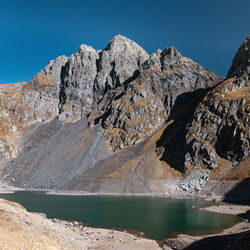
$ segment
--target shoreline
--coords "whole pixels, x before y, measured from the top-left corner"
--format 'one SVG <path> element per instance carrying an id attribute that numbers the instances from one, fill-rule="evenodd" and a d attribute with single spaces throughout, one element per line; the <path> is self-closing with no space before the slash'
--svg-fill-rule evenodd
<path id="1" fill-rule="evenodd" d="M 213 206 L 202 208 L 200 209 L 203 210 L 204 210 L 217 213 L 225 214 L 238 215 L 238 216 L 242 214 L 248 213 L 249 210 L 250 212 L 250 205 L 243 205 L 228 203 L 222 203 L 217 206 Z"/>
<path id="2" fill-rule="evenodd" d="M 13 186 L 8 186 L 4 188 L 0 186 L 0 194 L 9 193 L 13 193 L 19 191 L 40 192 L 42 192 L 48 195 L 55 195 L 76 196 L 124 196 L 145 197 L 160 197 L 165 198 L 186 199 L 191 199 L 189 198 L 198 199 L 196 198 L 204 199 L 208 201 L 214 201 L 216 197 L 216 201 L 220 201 L 221 197 L 216 195 L 211 195 L 213 196 L 200 194 L 190 193 L 179 192 L 173 193 L 117 193 L 111 192 L 113 193 L 107 192 L 94 192 L 67 190 L 63 190 L 43 189 L 39 189 L 31 188 L 33 189 L 15 187 Z"/>
<path id="3" fill-rule="evenodd" d="M 150 249 L 154 249 L 156 250 L 161 249 L 156 241 L 136 236 L 130 233 L 118 231 L 119 230 L 96 228 L 87 226 L 80 222 L 74 221 L 68 221 L 56 219 L 48 219 L 45 214 L 33 212 L 29 212 L 22 206 L 17 203 L 2 199 L 0 199 L 0 210 L 3 211 L 0 218 L 0 238 L 1 246 L 5 249 L 80 249 Z"/>
<path id="4" fill-rule="evenodd" d="M 222 236 L 226 236 L 232 234 L 236 234 L 248 231 L 250 230 L 250 212 L 250 205 L 245 205 L 221 202 L 221 197 L 210 195 L 188 194 L 189 195 L 182 194 L 178 194 L 172 195 L 168 194 L 140 193 L 142 194 L 127 193 L 123 194 L 119 193 L 94 193 L 79 191 L 54 190 L 34 189 L 24 189 L 16 187 L 10 186 L 6 186 L 2 187 L 0 185 L 0 194 L 4 194 L 13 193 L 20 191 L 29 191 L 42 192 L 48 195 L 57 195 L 80 196 L 121 196 L 144 197 L 160 197 L 164 198 L 187 199 L 202 199 L 213 202 L 218 201 L 217 205 L 213 205 L 206 207 L 199 208 L 199 209 L 208 211 L 216 213 L 227 214 L 238 216 L 242 219 L 242 221 L 230 227 L 215 233 L 202 235 L 182 234 L 177 234 L 175 238 L 168 237 L 162 240 L 158 240 L 156 241 L 161 247 L 165 246 L 169 247 L 174 245 L 183 244 L 187 246 L 194 243 L 211 237 Z M 126 232 L 133 235 L 137 237 L 143 237 L 143 235 L 133 234 L 133 232 L 127 229 L 125 229 L 120 232 Z M 174 246 L 175 250 L 179 247 Z M 244 217 L 245 214 L 247 218 Z"/>

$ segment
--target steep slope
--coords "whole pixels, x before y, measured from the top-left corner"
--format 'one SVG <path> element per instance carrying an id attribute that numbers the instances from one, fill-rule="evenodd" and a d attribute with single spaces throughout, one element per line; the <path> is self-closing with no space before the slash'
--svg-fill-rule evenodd
<path id="1" fill-rule="evenodd" d="M 16 157 L 22 150 L 17 139 L 22 136 L 24 130 L 34 123 L 46 123 L 57 117 L 65 123 L 72 122 L 88 117 L 91 124 L 101 119 L 101 124 L 106 129 L 108 125 L 123 134 L 123 142 L 119 144 L 111 143 L 113 150 L 136 143 L 160 127 L 168 115 L 175 99 L 170 96 L 165 100 L 164 93 L 171 95 L 174 84 L 178 82 L 175 89 L 179 89 L 180 85 L 185 86 L 173 95 L 196 88 L 208 86 L 210 80 L 214 80 L 217 76 L 188 59 L 184 58 L 173 48 L 162 51 L 159 50 L 150 57 L 139 45 L 125 37 L 118 35 L 112 39 L 105 49 L 101 51 L 97 51 L 87 45 L 82 45 L 75 54 L 69 57 L 61 56 L 53 60 L 27 83 L 19 83 L 15 85 L 0 85 L 0 94 L 1 115 L 0 124 L 1 131 L 0 140 L 0 158 L 2 163 Z M 115 113 L 118 113 L 115 103 L 126 102 L 122 96 L 134 98 L 128 106 L 138 109 L 135 113 L 139 118 L 145 117 L 145 130 L 140 124 L 129 124 L 130 117 L 125 116 L 120 119 L 126 120 L 127 124 L 125 128 L 115 122 Z M 109 135 L 113 131 L 107 131 L 105 136 L 106 141 L 110 142 Z M 109 111 L 114 112 L 108 119 L 103 119 Z M 181 64 L 179 72 L 175 73 L 179 64 Z M 115 104 L 112 107 L 107 103 L 111 101 Z M 116 136 L 111 136 L 112 141 L 116 140 Z M 117 102 L 111 98 L 113 94 Z M 122 113 L 126 112 L 126 107 L 124 107 Z M 147 90 L 141 91 L 144 87 Z M 129 82 L 133 82 L 129 87 Z"/>
<path id="2" fill-rule="evenodd" d="M 52 61 L 27 84 L 19 83 L 16 88 L 12 86 L 2 86 L 1 104 L 3 108 L 0 123 L 2 129 L 2 162 L 6 162 L 2 175 L 9 183 L 24 187 L 28 187 L 127 193 L 173 193 L 177 191 L 198 191 L 203 187 L 209 177 L 218 178 L 230 173 L 232 167 L 248 157 L 249 143 L 249 36 L 236 55 L 226 80 L 220 78 L 210 71 L 189 59 L 182 56 L 174 47 L 158 50 L 150 56 L 138 45 L 132 41 L 119 35 L 112 39 L 104 50 L 98 51 L 84 44 L 70 57 L 59 57 Z"/>
<path id="3" fill-rule="evenodd" d="M 229 76 L 224 80 L 219 80 L 214 87 L 197 90 L 177 96 L 176 106 L 172 107 L 172 113 L 167 124 L 159 131 L 136 145 L 111 156 L 94 168 L 75 178 L 65 187 L 69 189 L 109 192 L 146 193 L 150 192 L 171 194 L 177 191 L 183 192 L 196 192 L 200 190 L 207 184 L 204 192 L 222 195 L 231 190 L 239 182 L 248 177 L 250 169 L 249 160 L 249 82 L 248 60 L 243 60 L 247 65 L 237 64 L 246 71 L 239 70 L 234 66 L 235 62 L 241 61 L 239 55 L 249 58 L 249 36 L 234 57 L 232 68 L 238 73 L 233 77 Z M 105 126 L 111 117 L 120 118 L 110 125 L 119 124 L 126 120 L 124 113 L 131 117 L 134 107 L 125 113 L 126 104 L 123 99 L 117 106 L 118 112 L 114 108 L 101 118 Z M 109 131 L 119 132 L 121 138 L 120 127 L 106 130 L 105 136 L 115 137 Z M 115 107 L 117 99 L 114 94 L 113 99 L 104 102 L 110 107 Z M 245 200 L 250 200 L 246 191 L 237 196 Z M 136 123 L 140 112 L 130 120 Z M 120 147 L 121 140 L 111 142 Z M 127 94 L 128 89 L 118 97 L 126 99 L 123 95 Z M 244 181 L 244 187 L 248 190 L 249 182 Z M 152 104 L 143 106 L 152 111 Z M 154 78 L 149 87 L 158 81 Z M 124 133 L 124 141 L 130 137 Z M 151 122 L 145 114 L 141 117 L 147 117 L 146 122 Z M 227 181 L 223 184 L 224 190 L 222 190 L 221 181 Z M 128 86 L 132 85 L 131 89 L 135 88 L 132 81 Z M 148 88 L 140 90 L 147 92 Z M 135 91 L 132 96 L 136 96 Z M 175 92 L 170 92 L 173 96 Z M 235 180 L 230 183 L 230 179 Z M 150 110 L 148 113 L 152 116 Z"/>
<path id="4" fill-rule="evenodd" d="M 148 54 L 137 44 L 129 39 L 119 35 L 112 39 L 105 49 L 101 51 L 95 51 L 92 47 L 84 45 L 80 46 L 76 53 L 70 57 L 64 68 L 62 68 L 61 79 L 60 104 L 60 112 L 59 119 L 66 121 L 75 121 L 84 117 L 91 112 L 93 103 L 95 104 L 103 98 L 104 93 L 113 88 L 122 84 L 131 77 L 141 64 L 148 58 Z"/>
<path id="5" fill-rule="evenodd" d="M 198 178 L 205 179 L 209 178 L 210 172 L 213 169 L 211 177 L 218 178 L 223 171 L 225 174 L 232 169 L 232 165 L 234 166 L 248 157 L 249 153 L 249 140 L 250 136 L 249 123 L 249 108 L 250 98 L 249 93 L 250 89 L 249 72 L 250 58 L 249 54 L 250 44 L 250 38 L 249 35 L 236 54 L 226 79 L 213 89 L 208 92 L 196 108 L 192 111 L 192 115 L 181 121 L 179 121 L 172 125 L 172 129 L 165 132 L 160 142 L 160 146 L 164 148 L 163 150 L 162 159 L 177 169 L 181 171 L 189 172 L 195 169 L 192 178 Z M 185 190 L 194 188 L 190 184 L 182 186 Z"/>
<path id="6" fill-rule="evenodd" d="M 91 168 L 99 161 L 108 157 L 111 153 L 102 137 L 104 131 L 99 125 L 92 129 L 87 128 L 87 120 L 80 120 L 77 122 L 68 124 L 64 124 L 56 118 L 51 121 L 42 125 L 36 125 L 27 130 L 20 141 L 20 146 L 22 149 L 22 153 L 10 162 L 7 168 L 2 172 L 3 180 L 9 180 L 11 175 L 10 184 L 26 188 L 32 187 L 33 188 L 58 189 L 64 185 L 75 176 L 78 175 Z"/>
<path id="7" fill-rule="evenodd" d="M 52 120 L 58 113 L 58 105 L 59 103 L 57 90 L 52 80 L 44 75 L 38 74 L 28 83 L 20 83 L 4 85 L 0 85 L 0 105 L 1 109 L 0 114 L 0 145 L 2 145 L 0 151 L 0 164 L 15 157 L 21 149 L 18 146 L 18 138 L 22 136 L 23 131 L 33 124 L 36 123 L 41 123 Z"/>
<path id="8" fill-rule="evenodd" d="M 198 64 L 187 58 L 181 56 L 179 52 L 173 47 L 167 48 L 163 51 L 159 50 L 150 56 L 135 73 L 133 78 L 129 79 L 126 83 L 106 93 L 101 101 L 90 114 L 89 121 L 93 123 L 97 123 L 101 122 L 102 126 L 106 129 L 105 136 L 106 140 L 114 151 L 130 146 L 143 140 L 163 125 L 166 119 L 188 100 L 188 93 L 201 88 L 207 88 L 213 86 L 218 77 L 210 71 L 202 67 Z M 179 103 L 175 102 L 178 95 L 179 97 Z M 181 93 L 184 96 L 180 97 Z"/>
<path id="9" fill-rule="evenodd" d="M 155 151 L 157 142 L 161 136 L 165 128 L 173 122 L 171 121 L 156 132 L 143 141 L 108 157 L 102 161 L 98 162 L 94 167 L 89 169 L 83 173 L 73 178 L 65 185 L 61 188 L 68 190 L 82 190 L 92 192 L 115 193 L 152 193 L 159 194 L 166 193 L 170 194 L 175 192 L 175 185 L 181 174 L 169 167 L 166 163 L 159 161 L 158 157 Z"/>
<path id="10" fill-rule="evenodd" d="M 188 131 L 186 139 L 187 143 L 192 149 L 193 154 L 187 153 L 185 164 L 187 166 L 196 165 L 198 168 L 202 160 L 197 157 L 193 157 L 194 154 L 202 150 L 210 154 L 211 159 L 207 159 L 208 161 L 203 162 L 203 166 L 213 168 L 217 166 L 216 155 L 217 154 L 221 157 L 230 161 L 234 164 L 236 164 L 246 158 L 249 154 L 250 132 L 249 128 L 250 96 L 250 79 L 249 77 L 250 73 L 249 69 L 250 65 L 250 35 L 244 42 L 235 56 L 226 80 L 207 95 L 201 104 L 196 109 L 192 120 L 188 127 Z M 208 150 L 208 145 L 210 145 L 214 148 L 215 152 L 214 154 Z M 207 145 L 205 145 L 201 140 L 205 140 Z M 197 138 L 193 138 L 195 134 Z"/>

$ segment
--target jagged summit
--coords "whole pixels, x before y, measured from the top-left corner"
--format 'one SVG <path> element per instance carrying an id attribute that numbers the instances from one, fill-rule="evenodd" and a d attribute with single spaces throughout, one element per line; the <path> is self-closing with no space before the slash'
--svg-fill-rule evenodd
<path id="1" fill-rule="evenodd" d="M 80 45 L 79 49 L 76 51 L 88 51 L 95 52 L 96 51 L 93 47 L 83 44 L 81 45 Z"/>
<path id="2" fill-rule="evenodd" d="M 135 43 L 134 41 L 122 35 L 119 34 L 115 36 L 110 40 L 109 44 L 120 43 Z"/>
<path id="3" fill-rule="evenodd" d="M 176 171 L 190 173 L 194 171 L 195 185 L 193 190 L 199 189 L 203 180 L 207 179 L 209 173 L 220 166 L 221 158 L 234 164 L 246 159 L 249 146 L 248 110 L 249 84 L 245 76 L 249 66 L 249 37 L 235 56 L 231 71 L 234 76 L 240 76 L 224 82 L 217 75 L 188 58 L 182 56 L 175 47 L 158 50 L 149 56 L 145 50 L 128 38 L 118 35 L 112 39 L 106 48 L 100 51 L 86 45 L 81 45 L 77 52 L 68 58 L 64 56 L 54 59 L 27 84 L 10 87 L 0 88 L 0 163 L 8 164 L 3 173 L 10 181 L 14 180 L 12 184 L 24 187 L 99 190 L 110 192 L 151 192 L 150 180 L 156 180 L 154 187 L 165 192 L 158 184 Z M 185 188 L 191 183 L 187 181 Z M 194 168 L 200 168 L 198 173 Z"/>
<path id="4" fill-rule="evenodd" d="M 171 59 L 178 58 L 178 59 L 182 57 L 179 51 L 173 46 L 172 46 L 168 48 L 165 48 L 162 53 L 162 57 L 167 56 Z"/>
<path id="5" fill-rule="evenodd" d="M 130 59 L 134 66 L 140 67 L 149 57 L 148 53 L 139 45 L 135 42 L 128 38 L 121 35 L 117 35 L 112 39 L 106 47 L 101 54 L 105 54 L 106 51 L 109 56 L 109 57 L 114 59 L 118 62 L 120 56 L 121 60 L 126 62 Z M 130 67 L 130 65 L 126 65 L 126 67 Z"/>
<path id="6" fill-rule="evenodd" d="M 218 169 L 223 161 L 230 165 L 245 160 L 248 154 L 249 142 L 248 112 L 247 108 L 249 87 L 245 77 L 249 66 L 249 37 L 244 43 L 235 57 L 229 74 L 240 77 L 218 84 L 218 76 L 182 55 L 174 47 L 158 50 L 149 56 L 139 45 L 125 37 L 118 35 L 112 39 L 105 49 L 98 51 L 84 44 L 69 58 L 62 56 L 53 60 L 27 84 L 10 87 L 0 88 L 0 163 L 7 163 L 2 176 L 6 176 L 15 186 L 39 188 L 77 189 L 89 191 L 118 192 L 166 192 L 165 183 L 172 174 L 176 176 L 185 171 L 188 176 L 184 181 L 179 180 L 175 190 L 187 190 L 195 192 L 201 188 L 211 172 Z"/>
<path id="7" fill-rule="evenodd" d="M 248 36 L 243 43 L 237 52 L 233 60 L 232 65 L 229 70 L 228 73 L 227 78 L 229 78 L 235 76 L 241 76 L 245 73 L 249 75 L 250 73 L 250 35 L 248 35 Z"/>
<path id="8" fill-rule="evenodd" d="M 134 48 L 141 50 L 145 53 L 147 54 L 147 53 L 142 47 L 132 40 L 126 37 L 119 34 L 117 35 L 111 39 L 111 40 L 108 44 L 106 48 L 106 49 L 110 49 L 112 47 L 129 46 L 127 47 L 132 48 L 136 49 Z"/>

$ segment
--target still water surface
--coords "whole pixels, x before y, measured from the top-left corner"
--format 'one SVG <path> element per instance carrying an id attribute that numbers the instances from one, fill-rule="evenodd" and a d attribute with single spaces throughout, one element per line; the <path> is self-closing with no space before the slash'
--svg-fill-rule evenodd
<path id="1" fill-rule="evenodd" d="M 60 195 L 47 195 L 42 192 L 35 192 L 19 191 L 12 194 L 0 194 L 1 198 L 17 202 L 24 206 L 28 211 L 46 213 L 48 218 L 55 218 L 67 220 L 75 220 L 84 222 L 93 227 L 112 228 L 118 228 L 136 230 L 144 233 L 146 237 L 158 240 L 165 238 L 176 232 L 181 233 L 193 233 L 191 234 L 209 233 L 229 227 L 240 221 L 239 218 L 234 216 L 214 213 L 197 209 L 211 204 L 201 199 L 176 199 L 160 197 L 145 197 L 123 196 L 82 196 Z"/>

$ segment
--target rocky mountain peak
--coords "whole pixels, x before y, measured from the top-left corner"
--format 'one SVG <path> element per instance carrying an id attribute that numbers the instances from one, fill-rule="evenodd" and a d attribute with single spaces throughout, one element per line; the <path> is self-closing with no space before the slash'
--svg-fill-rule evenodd
<path id="1" fill-rule="evenodd" d="M 82 44 L 77 51 L 81 52 L 80 51 L 92 52 L 96 52 L 96 50 L 90 46 L 83 44 Z"/>
<path id="2" fill-rule="evenodd" d="M 249 36 L 245 41 L 234 58 L 229 74 L 229 79 L 224 80 L 192 60 L 181 55 L 176 48 L 172 47 L 157 51 L 150 56 L 136 43 L 125 37 L 118 35 L 112 39 L 105 49 L 98 51 L 84 44 L 69 58 L 62 56 L 53 60 L 28 83 L 0 87 L 0 164 L 6 164 L 6 168 L 1 173 L 14 184 L 24 187 L 74 189 L 98 191 L 145 192 L 160 188 L 165 180 L 172 174 L 176 177 L 185 171 L 184 181 L 178 182 L 177 190 L 197 192 L 209 177 L 210 173 L 215 175 L 219 172 L 246 160 L 249 155 L 249 55 Z M 119 152 L 111 155 L 111 151 Z M 149 183 L 153 180 L 154 187 Z M 157 178 L 161 181 L 156 183 Z"/>
<path id="3" fill-rule="evenodd" d="M 125 43 L 129 44 L 130 43 L 136 43 L 134 42 L 130 39 L 126 37 L 119 34 L 115 36 L 110 40 L 110 41 L 107 46 L 107 48 L 112 46 L 125 44 Z"/>
<path id="4" fill-rule="evenodd" d="M 38 74 L 42 74 L 50 78 L 54 81 L 54 84 L 57 88 L 59 92 L 61 81 L 60 77 L 61 71 L 62 66 L 64 66 L 68 60 L 68 57 L 67 57 L 63 55 L 58 57 L 53 60 L 51 60 L 47 66 L 38 73 Z"/>
<path id="5" fill-rule="evenodd" d="M 182 57 L 180 53 L 179 52 L 175 47 L 172 46 L 169 48 L 164 49 L 163 53 L 162 51 L 162 57 L 167 57 L 171 59 L 180 59 Z"/>
<path id="6" fill-rule="evenodd" d="M 137 68 L 141 66 L 143 62 L 147 60 L 149 57 L 148 53 L 140 46 L 135 42 L 131 40 L 130 39 L 120 35 L 117 35 L 111 40 L 107 46 L 103 51 L 102 55 L 104 54 L 108 54 L 109 59 L 117 61 L 115 62 L 120 64 L 119 59 L 121 56 L 121 59 L 126 61 L 131 60 L 131 64 L 132 62 Z M 125 65 L 128 66 L 130 65 Z"/>
<path id="7" fill-rule="evenodd" d="M 86 116 L 91 110 L 93 105 L 94 105 L 101 100 L 106 92 L 122 84 L 134 75 L 135 71 L 147 60 L 149 56 L 143 48 L 128 38 L 118 35 L 113 38 L 106 47 L 106 48 L 100 51 L 96 51 L 92 47 L 82 44 L 75 54 L 71 55 L 67 62 L 63 68 L 60 76 L 61 82 L 60 99 L 61 97 L 59 119 L 66 121 L 76 121 Z"/>
<path id="8" fill-rule="evenodd" d="M 245 73 L 249 75 L 250 73 L 250 35 L 248 35 L 248 36 L 243 43 L 237 52 L 234 58 L 231 66 L 228 72 L 227 78 L 233 77 L 234 76 L 238 77 L 243 75 Z"/>
<path id="9" fill-rule="evenodd" d="M 97 71 L 97 76 L 95 80 L 94 88 L 96 93 L 96 99 L 99 100 L 103 98 L 103 95 L 107 90 L 120 85 L 133 76 L 135 72 L 149 57 L 146 51 L 135 42 L 121 35 L 117 35 L 111 40 L 104 50 L 100 51 L 100 59 L 98 60 Z"/>
<path id="10" fill-rule="evenodd" d="M 116 53 L 122 53 L 126 51 L 132 51 L 140 54 L 140 55 L 145 57 L 145 59 L 149 57 L 149 56 L 145 50 L 135 42 L 128 38 L 121 35 L 116 35 L 109 43 L 105 49 L 106 50 L 110 50 Z"/>

